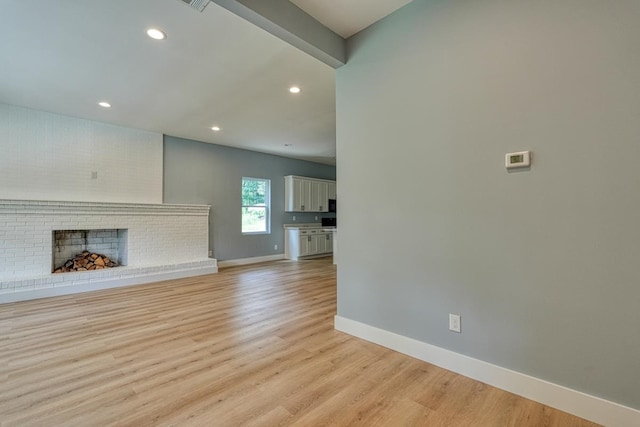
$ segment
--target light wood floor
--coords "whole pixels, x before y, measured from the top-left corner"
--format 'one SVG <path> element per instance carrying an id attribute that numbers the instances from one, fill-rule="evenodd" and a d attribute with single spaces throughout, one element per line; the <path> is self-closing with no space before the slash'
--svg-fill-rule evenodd
<path id="1" fill-rule="evenodd" d="M 139 426 L 165 425 L 186 426 L 481 426 L 594 426 L 580 419 L 333 330 L 333 317 L 336 312 L 336 268 L 326 259 L 299 262 L 281 262 L 221 270 L 220 274 L 27 302 L 0 305 L 0 426 L 99 426 L 116 425 Z"/>

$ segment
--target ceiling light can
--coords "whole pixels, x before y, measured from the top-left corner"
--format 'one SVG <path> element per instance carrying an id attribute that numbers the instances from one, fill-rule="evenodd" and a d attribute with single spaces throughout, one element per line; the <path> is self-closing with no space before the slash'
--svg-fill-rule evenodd
<path id="1" fill-rule="evenodd" d="M 111 106 L 111 104 L 105 101 L 101 101 L 97 104 L 100 106 L 104 108 L 110 108 Z"/>
<path id="2" fill-rule="evenodd" d="M 157 40 L 164 40 L 166 37 L 166 33 L 156 28 L 148 28 L 146 32 L 149 37 L 154 39 Z"/>
<path id="3" fill-rule="evenodd" d="M 297 86 L 293 86 L 289 88 L 289 91 L 294 94 L 300 93 L 301 91 L 301 89 Z"/>

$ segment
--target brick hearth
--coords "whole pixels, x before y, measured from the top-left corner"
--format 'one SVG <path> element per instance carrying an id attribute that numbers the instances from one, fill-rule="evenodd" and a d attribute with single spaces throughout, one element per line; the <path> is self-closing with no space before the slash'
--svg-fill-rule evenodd
<path id="1" fill-rule="evenodd" d="M 205 205 L 164 205 L 0 200 L 0 302 L 4 302 L 147 282 L 167 278 L 183 277 L 217 272 L 217 260 L 208 258 L 208 217 L 210 207 Z M 128 229 L 127 266 L 109 270 L 55 274 L 51 274 L 54 230 L 89 230 L 94 229 Z"/>

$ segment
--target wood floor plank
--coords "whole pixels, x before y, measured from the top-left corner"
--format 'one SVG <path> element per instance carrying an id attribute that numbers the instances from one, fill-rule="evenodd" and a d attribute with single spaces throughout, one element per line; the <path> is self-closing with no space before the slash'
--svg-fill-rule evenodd
<path id="1" fill-rule="evenodd" d="M 334 330 L 333 318 L 336 313 L 336 268 L 327 258 L 300 262 L 283 261 L 222 269 L 219 274 L 180 279 L 144 285 L 0 305 L 0 426 L 321 426 L 573 426 L 590 427 L 594 424 Z"/>

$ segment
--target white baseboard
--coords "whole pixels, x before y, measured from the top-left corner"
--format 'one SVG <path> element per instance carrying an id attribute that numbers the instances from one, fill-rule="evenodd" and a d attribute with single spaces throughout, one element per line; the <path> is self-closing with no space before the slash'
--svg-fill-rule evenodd
<path id="1" fill-rule="evenodd" d="M 133 273 L 129 276 L 114 278 L 107 278 L 89 281 L 85 283 L 67 285 L 63 286 L 34 289 L 30 289 L 17 292 L 0 294 L 0 304 L 5 303 L 24 301 L 42 298 L 72 294 L 142 284 L 167 280 L 184 278 L 209 274 L 213 274 L 218 272 L 218 268 L 213 261 L 210 266 L 203 266 L 153 272 L 135 275 Z"/>
<path id="2" fill-rule="evenodd" d="M 220 261 L 217 263 L 220 268 L 236 266 L 252 264 L 271 261 L 280 260 L 284 259 L 284 254 L 277 254 L 275 255 L 263 256 L 232 260 Z"/>
<path id="3" fill-rule="evenodd" d="M 640 411 L 565 387 L 448 350 L 356 321 L 335 315 L 335 329 L 380 345 L 482 382 L 572 414 L 599 424 L 615 427 L 640 426 Z"/>

